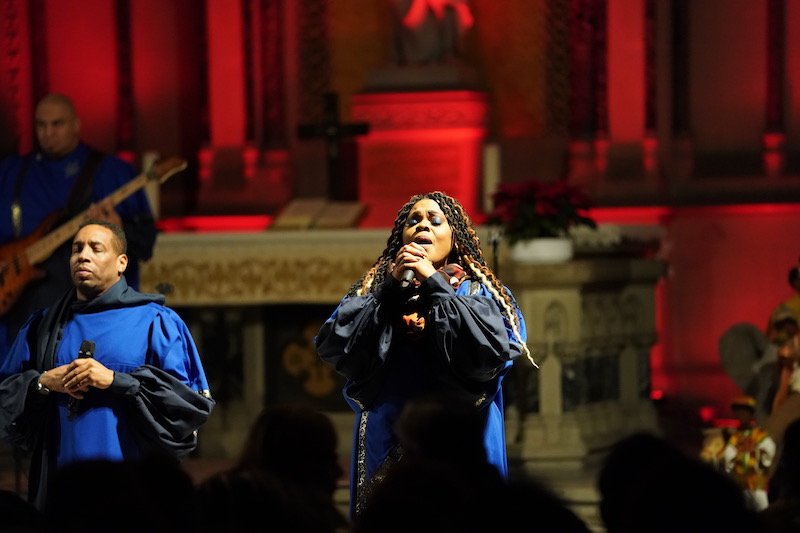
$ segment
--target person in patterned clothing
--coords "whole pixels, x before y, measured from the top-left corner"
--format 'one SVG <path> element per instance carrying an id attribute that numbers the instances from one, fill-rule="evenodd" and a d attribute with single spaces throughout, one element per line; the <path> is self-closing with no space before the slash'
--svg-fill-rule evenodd
<path id="1" fill-rule="evenodd" d="M 756 422 L 755 413 L 756 400 L 749 396 L 741 396 L 733 399 L 731 403 L 731 409 L 734 416 L 739 422 L 738 428 L 734 430 L 721 453 L 724 469 L 746 492 L 747 497 L 754 508 L 759 511 L 764 509 L 769 505 L 767 489 L 769 476 L 769 471 L 776 453 L 776 443 L 767 431 Z"/>

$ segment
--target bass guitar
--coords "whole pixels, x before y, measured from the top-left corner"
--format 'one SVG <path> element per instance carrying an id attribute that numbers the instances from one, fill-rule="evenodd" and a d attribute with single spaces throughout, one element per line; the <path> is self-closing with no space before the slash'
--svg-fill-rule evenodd
<path id="1" fill-rule="evenodd" d="M 62 244 L 76 234 L 82 223 L 88 220 L 88 208 L 48 233 L 51 228 L 62 216 L 61 212 L 52 213 L 43 221 L 35 231 L 26 237 L 0 246 L 0 317 L 4 316 L 13 306 L 26 286 L 33 281 L 44 276 L 44 272 L 34 266 L 44 261 Z M 162 183 L 187 167 L 187 161 L 178 157 L 173 157 L 154 163 L 148 171 L 144 172 L 111 193 L 108 197 L 115 206 L 151 181 Z"/>

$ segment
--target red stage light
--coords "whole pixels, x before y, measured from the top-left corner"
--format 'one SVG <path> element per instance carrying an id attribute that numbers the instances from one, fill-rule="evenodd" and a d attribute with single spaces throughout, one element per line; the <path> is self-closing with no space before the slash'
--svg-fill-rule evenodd
<path id="1" fill-rule="evenodd" d="M 717 412 L 717 408 L 714 406 L 706 405 L 698 408 L 698 414 L 700 418 L 703 423 L 708 424 L 712 422 L 716 418 Z"/>

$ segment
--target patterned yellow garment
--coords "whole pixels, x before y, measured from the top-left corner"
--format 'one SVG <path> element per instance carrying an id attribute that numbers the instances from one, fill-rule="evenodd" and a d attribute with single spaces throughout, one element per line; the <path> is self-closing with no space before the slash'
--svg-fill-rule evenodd
<path id="1" fill-rule="evenodd" d="M 739 485 L 748 490 L 765 489 L 768 481 L 767 473 L 775 452 L 775 445 L 768 433 L 760 426 L 740 428 L 732 434 L 724 451 L 726 469 L 739 484 Z"/>

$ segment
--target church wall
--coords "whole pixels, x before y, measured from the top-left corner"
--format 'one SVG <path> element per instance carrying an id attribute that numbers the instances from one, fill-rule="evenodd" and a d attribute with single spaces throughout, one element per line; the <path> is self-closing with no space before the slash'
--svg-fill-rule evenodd
<path id="1" fill-rule="evenodd" d="M 645 97 L 644 76 L 645 72 L 644 27 L 643 3 L 635 0 L 613 0 L 608 3 L 608 17 L 612 25 L 609 32 L 608 69 L 613 74 L 609 76 L 609 113 L 610 117 L 609 136 L 617 143 L 641 143 L 644 136 L 645 118 Z M 616 31 L 617 26 L 626 31 Z"/>
<path id="2" fill-rule="evenodd" d="M 191 15 L 183 15 L 179 3 L 164 2 L 160 0 L 137 0 L 131 3 L 131 21 L 132 27 L 134 96 L 137 108 L 136 127 L 136 142 L 140 153 L 153 150 L 164 156 L 186 153 L 182 148 L 180 131 L 181 121 L 181 101 L 191 97 L 180 90 L 181 60 L 179 48 L 181 41 L 176 30 L 182 21 L 189 20 Z"/>
<path id="3" fill-rule="evenodd" d="M 627 149 L 623 144 L 639 145 L 643 140 L 641 51 L 638 47 L 642 1 L 609 0 L 609 28 L 616 32 L 632 26 L 629 34 L 613 33 L 609 38 L 611 154 L 620 157 L 597 187 L 602 205 L 675 205 L 666 227 L 665 257 L 670 263 L 669 277 L 664 280 L 660 340 L 663 373 L 655 377 L 668 393 L 726 402 L 729 383 L 717 361 L 716 340 L 726 327 L 741 319 L 763 324 L 772 306 L 789 294 L 784 275 L 798 257 L 800 142 L 800 2 L 786 1 L 786 123 L 789 172 L 769 179 L 759 166 L 766 96 L 766 0 L 689 0 L 691 26 L 690 95 L 691 151 L 700 159 L 672 161 L 677 143 L 671 136 L 673 73 L 671 69 L 670 2 L 657 1 L 657 133 L 662 174 L 651 181 L 641 173 L 640 148 Z M 566 28 L 563 20 L 546 17 L 548 9 L 569 3 L 540 0 L 473 0 L 473 10 L 480 24 L 466 42 L 466 53 L 486 87 L 489 106 L 488 134 L 501 148 L 501 177 L 505 180 L 561 176 L 569 146 L 567 135 L 569 75 L 563 53 Z M 243 80 L 239 70 L 215 70 L 213 86 L 204 87 L 198 32 L 197 0 L 131 0 L 131 20 L 136 154 L 149 150 L 184 154 L 195 166 L 199 148 L 204 141 L 202 91 L 231 91 L 232 99 L 212 93 L 213 134 L 222 144 L 242 142 L 244 113 L 241 102 Z M 85 139 L 105 150 L 117 150 L 117 48 L 112 0 L 43 0 L 49 89 L 70 93 L 82 116 Z M 368 70 L 389 61 L 390 44 L 388 7 L 374 0 L 328 1 L 331 17 L 331 88 L 342 93 L 342 120 L 351 120 L 351 97 L 360 90 Z M 31 147 L 33 102 L 26 0 L 9 0 L 0 6 L 0 21 L 7 23 L 14 6 L 22 43 L 20 56 L 8 57 L 8 37 L 3 37 L 0 130 L 0 155 Z M 303 175 L 305 186 L 294 191 L 309 195 L 323 190 L 324 155 L 317 145 L 299 143 L 294 132 L 302 111 L 298 71 L 301 38 L 294 17 L 300 2 L 284 1 L 287 32 L 285 105 L 294 172 Z M 195 174 L 175 177 L 177 214 L 191 214 L 196 190 Z M 237 46 L 236 15 L 240 1 L 204 2 L 213 9 L 231 7 L 226 46 Z M 755 203 L 769 201 L 796 202 L 785 206 L 703 210 L 706 205 Z M 233 61 L 237 53 L 215 44 L 212 56 Z M 13 60 L 21 71 L 8 83 Z M 739 164 L 739 155 L 746 154 L 748 167 Z M 225 27 L 211 9 L 208 17 Z M 708 164 L 706 155 L 722 155 Z M 10 90 L 19 91 L 11 103 Z M 699 161 L 700 172 L 690 170 Z"/>
<path id="4" fill-rule="evenodd" d="M 208 71 L 210 140 L 213 147 L 242 147 L 245 140 L 244 64 L 242 41 L 242 20 L 241 3 L 237 0 L 218 0 L 206 3 L 207 11 L 209 67 Z"/>
<path id="5" fill-rule="evenodd" d="M 62 92 L 72 97 L 81 116 L 83 133 L 86 139 L 100 149 L 110 151 L 117 149 L 117 143 L 115 127 L 117 116 L 116 110 L 117 96 L 116 46 L 113 12 L 114 0 L 89 0 L 82 2 L 80 16 L 76 16 L 75 3 L 69 0 L 45 0 L 44 5 L 47 29 L 44 33 L 50 86 L 51 91 Z"/>
<path id="6" fill-rule="evenodd" d="M 665 391 L 669 397 L 680 397 L 724 408 L 729 397 L 738 392 L 734 384 L 722 370 L 717 347 L 718 340 L 727 328 L 739 322 L 750 322 L 763 328 L 773 308 L 793 294 L 786 279 L 789 268 L 798 262 L 800 235 L 800 206 L 794 204 L 781 207 L 738 206 L 678 209 L 665 222 L 667 233 L 664 247 L 669 266 L 663 285 L 661 347 L 665 355 L 664 366 L 655 385 Z"/>
<path id="7" fill-rule="evenodd" d="M 766 30 L 766 0 L 735 0 L 726 2 L 723 10 L 717 2 L 690 2 L 691 63 L 690 68 L 692 132 L 698 152 L 744 150 L 754 153 L 760 153 L 760 137 L 764 129 L 764 113 L 766 102 Z"/>
<path id="8" fill-rule="evenodd" d="M 787 5 L 786 28 L 787 47 L 786 70 L 788 80 L 786 84 L 787 100 L 789 107 L 787 114 L 790 124 L 800 124 L 800 3 L 790 1 Z M 790 129 L 787 136 L 787 145 L 793 154 L 800 154 L 800 127 L 795 127 Z M 800 168 L 800 156 L 793 155 L 790 168 L 796 173 Z"/>
<path id="9" fill-rule="evenodd" d="M 29 66 L 31 62 L 30 36 L 28 20 L 29 14 L 24 0 L 17 0 L 3 4 L 4 9 L 0 13 L 0 18 L 8 30 L 3 33 L 0 42 L 0 67 L 2 74 L 0 85 L 0 152 L 1 157 L 16 150 L 30 151 L 33 140 L 33 126 L 30 122 L 30 113 L 33 97 L 29 90 L 33 73 Z"/>
<path id="10" fill-rule="evenodd" d="M 179 5 L 157 0 L 137 0 L 131 3 L 131 14 L 132 24 L 134 97 L 138 109 L 147 109 L 148 113 L 136 113 L 136 138 L 141 153 L 154 150 L 165 156 L 184 153 L 179 126 L 181 122 L 181 102 L 184 98 L 191 101 L 193 95 L 181 90 L 181 58 L 180 54 L 181 36 L 176 39 L 177 26 L 191 24 L 191 15 L 180 9 Z"/>

